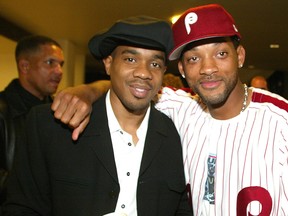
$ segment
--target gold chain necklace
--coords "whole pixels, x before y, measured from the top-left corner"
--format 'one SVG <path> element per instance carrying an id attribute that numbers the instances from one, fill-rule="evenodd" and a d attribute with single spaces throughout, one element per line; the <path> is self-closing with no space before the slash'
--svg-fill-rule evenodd
<path id="1" fill-rule="evenodd" d="M 242 113 L 246 108 L 248 96 L 248 88 L 246 84 L 243 84 L 244 88 L 244 98 L 243 105 L 241 111 Z"/>

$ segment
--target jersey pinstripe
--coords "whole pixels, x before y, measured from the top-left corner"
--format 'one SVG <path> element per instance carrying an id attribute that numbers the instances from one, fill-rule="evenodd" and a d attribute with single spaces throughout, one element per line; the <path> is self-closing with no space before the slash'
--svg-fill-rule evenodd
<path id="1" fill-rule="evenodd" d="M 192 99 L 184 92 L 180 90 L 175 92 L 168 88 L 164 88 L 161 98 L 155 107 L 168 115 L 174 122 L 181 137 L 187 185 L 190 184 L 194 215 L 215 215 L 220 216 L 247 215 L 248 210 L 253 215 L 257 215 L 261 212 L 263 216 L 270 215 L 277 216 L 288 215 L 288 102 L 283 98 L 270 92 L 252 88 L 253 93 L 251 102 L 244 112 L 231 119 L 222 121 L 213 119 L 210 115 L 205 105 L 196 99 Z M 207 162 L 209 155 L 216 153 L 216 158 L 214 178 L 214 204 L 210 204 L 204 199 L 208 170 Z"/>

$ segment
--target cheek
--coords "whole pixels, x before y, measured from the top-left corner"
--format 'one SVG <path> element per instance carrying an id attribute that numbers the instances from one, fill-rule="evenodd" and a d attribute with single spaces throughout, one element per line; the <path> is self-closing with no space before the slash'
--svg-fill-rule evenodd
<path id="1" fill-rule="evenodd" d="M 182 69 L 184 69 L 184 74 L 185 78 L 188 82 L 188 80 L 193 80 L 197 79 L 197 71 L 201 70 L 199 69 L 195 66 L 187 65 L 189 66 L 186 66 Z"/>
<path id="2" fill-rule="evenodd" d="M 123 81 L 124 83 L 127 78 L 125 78 L 125 74 L 124 74 L 119 71 L 120 72 L 116 71 L 118 72 L 114 71 L 110 71 L 110 80 L 115 82 L 113 83 L 118 86 L 119 86 L 123 85 Z"/>
<path id="3" fill-rule="evenodd" d="M 37 76 L 38 74 L 38 80 L 46 81 L 49 80 L 50 76 L 52 77 L 53 75 L 53 71 L 51 70 L 47 70 L 49 69 L 41 68 L 43 69 L 39 70 Z"/>
<path id="4" fill-rule="evenodd" d="M 155 87 L 159 89 L 160 88 L 161 88 L 163 81 L 164 72 L 160 72 L 158 75 L 158 73 L 153 75 L 154 83 Z"/>
<path id="5" fill-rule="evenodd" d="M 115 91 L 125 91 L 126 87 L 125 86 L 126 80 L 128 80 L 128 79 L 123 73 L 119 72 L 111 71 L 110 76 L 111 85 Z"/>
<path id="6" fill-rule="evenodd" d="M 34 68 L 30 70 L 29 71 L 27 74 L 27 78 L 31 81 L 35 80 L 35 82 L 38 80 L 44 79 L 42 78 L 42 74 L 40 70 Z"/>

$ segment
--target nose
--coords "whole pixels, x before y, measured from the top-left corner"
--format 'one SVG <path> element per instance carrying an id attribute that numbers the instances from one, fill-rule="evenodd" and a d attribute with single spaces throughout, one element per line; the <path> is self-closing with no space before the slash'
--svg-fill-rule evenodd
<path id="1" fill-rule="evenodd" d="M 63 65 L 60 63 L 56 64 L 58 65 L 54 65 L 53 70 L 54 68 L 54 72 L 60 75 L 64 74 L 63 73 Z"/>
<path id="2" fill-rule="evenodd" d="M 139 65 L 135 68 L 135 69 L 133 74 L 135 78 L 136 77 L 143 79 L 152 79 L 152 76 L 151 69 L 148 65 L 147 67 L 147 64 L 144 63 Z"/>
<path id="3" fill-rule="evenodd" d="M 64 74 L 63 73 L 63 64 L 65 63 L 56 61 L 50 66 L 53 68 L 54 73 L 56 73 L 60 75 Z"/>
<path id="4" fill-rule="evenodd" d="M 211 75 L 217 72 L 218 70 L 217 64 L 216 64 L 215 60 L 214 60 L 210 58 L 205 58 L 207 59 L 203 59 L 202 66 L 200 72 L 201 75 Z"/>

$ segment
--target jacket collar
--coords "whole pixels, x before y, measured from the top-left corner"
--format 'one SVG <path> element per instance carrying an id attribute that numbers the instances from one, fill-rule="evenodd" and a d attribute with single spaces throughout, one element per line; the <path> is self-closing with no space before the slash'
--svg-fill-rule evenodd
<path id="1" fill-rule="evenodd" d="M 90 145 L 93 150 L 100 161 L 101 161 L 115 181 L 118 182 L 117 172 L 116 167 L 113 150 L 108 123 L 105 101 L 105 95 L 98 100 L 93 106 L 92 114 L 90 120 L 90 122 L 85 130 L 79 139 L 79 141 L 83 140 Z M 163 114 L 156 110 L 152 104 L 148 125 L 148 128 L 144 148 L 139 176 L 144 173 L 151 163 L 153 159 L 156 155 L 159 149 L 164 143 L 164 137 L 168 135 L 168 130 L 166 125 L 162 124 L 163 120 Z"/>

